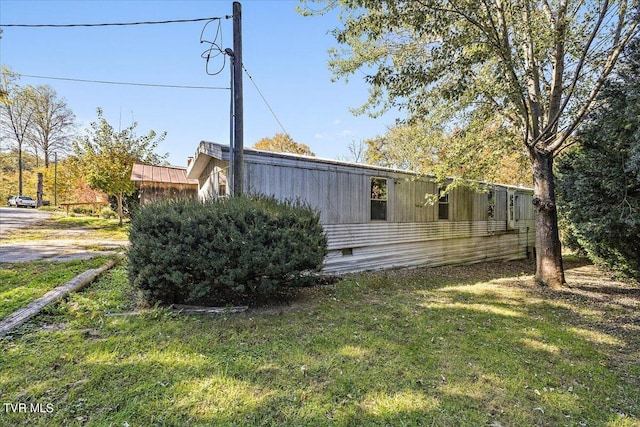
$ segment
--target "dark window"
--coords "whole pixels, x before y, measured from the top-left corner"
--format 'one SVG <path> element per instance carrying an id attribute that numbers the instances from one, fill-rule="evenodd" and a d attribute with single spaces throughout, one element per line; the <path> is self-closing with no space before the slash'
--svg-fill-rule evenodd
<path id="1" fill-rule="evenodd" d="M 509 221 L 514 221 L 515 219 L 515 197 L 513 193 L 509 193 L 509 200 L 508 213 L 508 217 Z"/>
<path id="2" fill-rule="evenodd" d="M 441 189 L 440 188 L 439 193 L 440 195 L 438 203 L 438 219 L 443 220 L 448 220 L 449 218 L 449 194 L 447 193 L 443 195 L 442 194 L 443 190 Z"/>
<path id="3" fill-rule="evenodd" d="M 371 178 L 371 192 L 370 196 L 371 206 L 371 220 L 387 220 L 387 180 L 384 178 Z"/>
<path id="4" fill-rule="evenodd" d="M 494 190 L 490 190 L 488 193 L 488 217 L 489 219 L 493 219 L 495 215 L 495 194 Z"/>

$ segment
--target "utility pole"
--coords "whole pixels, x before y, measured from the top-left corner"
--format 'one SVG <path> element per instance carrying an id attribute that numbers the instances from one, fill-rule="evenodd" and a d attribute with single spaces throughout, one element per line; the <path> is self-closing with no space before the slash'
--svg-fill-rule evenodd
<path id="1" fill-rule="evenodd" d="M 233 67 L 233 122 L 232 171 L 233 175 L 232 184 L 233 195 L 241 195 L 243 191 L 243 177 L 244 173 L 243 160 L 243 90 L 242 73 L 243 69 L 242 54 L 242 36 L 241 13 L 241 4 L 238 2 L 233 2 L 233 55 L 232 59 Z"/>
<path id="2" fill-rule="evenodd" d="M 39 172 L 38 174 L 37 172 L 37 178 L 36 205 L 38 208 L 43 206 L 43 173 Z"/>
<path id="3" fill-rule="evenodd" d="M 58 159 L 57 152 L 58 151 L 54 152 L 54 207 L 58 207 L 57 200 L 57 167 Z"/>
<path id="4" fill-rule="evenodd" d="M 226 48 L 225 53 L 231 58 L 230 77 L 230 86 L 231 90 L 230 94 L 229 117 L 229 138 L 230 150 L 229 154 L 228 183 L 227 181 L 229 195 L 233 195 L 235 187 L 234 184 L 234 134 L 235 136 L 234 129 L 235 118 L 234 111 L 234 98 L 233 93 L 234 83 L 234 73 L 233 60 L 234 54 L 232 48 Z"/>

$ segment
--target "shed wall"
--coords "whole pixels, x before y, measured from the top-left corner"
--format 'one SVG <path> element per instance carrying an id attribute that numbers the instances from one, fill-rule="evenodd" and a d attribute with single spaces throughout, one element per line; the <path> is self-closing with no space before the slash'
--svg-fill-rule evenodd
<path id="1" fill-rule="evenodd" d="M 187 184 L 167 184 L 150 182 L 150 183 L 142 182 L 144 183 L 138 183 L 140 203 L 145 204 L 151 203 L 163 200 L 196 199 L 198 194 L 198 186 Z"/>

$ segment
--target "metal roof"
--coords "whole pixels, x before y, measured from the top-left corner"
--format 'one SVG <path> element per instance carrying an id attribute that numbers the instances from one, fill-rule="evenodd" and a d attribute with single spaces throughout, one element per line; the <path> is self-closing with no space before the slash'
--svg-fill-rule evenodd
<path id="1" fill-rule="evenodd" d="M 421 173 L 414 171 L 346 161 L 329 159 L 312 156 L 294 154 L 290 153 L 275 152 L 244 147 L 243 152 L 246 154 L 252 154 L 266 158 L 285 160 L 296 160 L 308 162 L 317 165 L 325 165 L 340 166 L 353 169 L 353 170 L 362 169 L 375 173 L 375 171 L 390 173 L 409 175 L 430 179 L 436 179 L 434 175 Z M 229 161 L 230 146 L 208 141 L 201 141 L 193 159 L 190 163 L 187 170 L 187 176 L 192 177 L 199 177 L 211 158 L 215 158 L 224 161 Z M 505 184 L 474 181 L 466 180 L 469 182 L 476 182 L 492 186 L 497 186 L 516 190 L 527 191 L 533 191 L 533 189 L 528 187 Z"/>
<path id="2" fill-rule="evenodd" d="M 186 175 L 186 168 L 173 166 L 161 166 L 138 164 L 134 164 L 132 169 L 131 180 L 138 182 L 150 182 L 174 184 L 187 184 L 198 185 L 198 179 L 189 179 Z"/>

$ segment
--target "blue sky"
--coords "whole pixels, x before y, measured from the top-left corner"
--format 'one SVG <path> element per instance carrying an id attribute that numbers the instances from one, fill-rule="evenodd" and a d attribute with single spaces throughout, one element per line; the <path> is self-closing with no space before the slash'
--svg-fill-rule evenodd
<path id="1" fill-rule="evenodd" d="M 340 24 L 335 14 L 317 17 L 303 17 L 296 12 L 297 1 L 246 0 L 242 2 L 243 60 L 245 66 L 286 130 L 294 140 L 308 145 L 319 157 L 336 158 L 347 156 L 349 143 L 382 134 L 397 116 L 390 114 L 378 119 L 354 115 L 348 110 L 364 103 L 368 95 L 367 86 L 358 75 L 348 81 L 331 82 L 332 75 L 328 68 L 328 49 L 337 45 L 329 31 Z M 223 72 L 215 76 L 207 75 L 201 54 L 208 47 L 199 41 L 205 22 L 87 28 L 5 28 L 0 43 L 0 62 L 19 74 L 93 80 L 195 86 L 229 87 L 229 60 Z M 96 118 L 96 108 L 101 107 L 107 120 L 115 127 L 126 127 L 134 120 L 139 123 L 138 133 L 167 131 L 167 137 L 157 151 L 169 153 L 170 164 L 183 165 L 202 139 L 228 144 L 230 90 L 201 90 L 109 85 L 39 79 L 22 76 L 21 85 L 50 85 L 67 101 L 82 129 Z M 221 17 L 232 14 L 232 1 L 41 1 L 1 0 L 0 5 L 0 24 L 74 24 L 151 21 Z M 250 146 L 263 137 L 268 137 L 283 131 L 245 73 L 244 78 L 244 98 L 245 146 Z M 222 48 L 232 48 L 232 19 L 222 21 Z M 217 23 L 208 24 L 204 37 L 214 39 Z M 210 72 L 222 66 L 220 57 L 210 63 Z"/>

